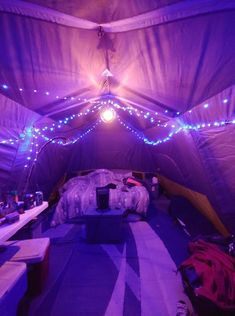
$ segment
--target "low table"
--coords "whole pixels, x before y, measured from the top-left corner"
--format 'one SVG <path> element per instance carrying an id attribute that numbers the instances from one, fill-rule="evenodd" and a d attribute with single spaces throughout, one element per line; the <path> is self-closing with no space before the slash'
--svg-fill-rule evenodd
<path id="1" fill-rule="evenodd" d="M 18 240 L 4 242 L 4 245 L 6 248 L 4 252 L 0 254 L 0 266 L 3 261 L 17 262 L 23 262 L 27 264 L 28 294 L 32 296 L 36 295 L 41 293 L 45 285 L 48 273 L 49 265 L 49 254 L 50 238 L 37 238 L 35 239 L 22 240 L 16 241 Z"/>
<path id="2" fill-rule="evenodd" d="M 109 210 L 91 210 L 85 215 L 86 233 L 86 238 L 89 243 L 121 243 L 123 240 L 122 224 L 123 220 L 123 215 L 124 209 L 111 209 Z"/>

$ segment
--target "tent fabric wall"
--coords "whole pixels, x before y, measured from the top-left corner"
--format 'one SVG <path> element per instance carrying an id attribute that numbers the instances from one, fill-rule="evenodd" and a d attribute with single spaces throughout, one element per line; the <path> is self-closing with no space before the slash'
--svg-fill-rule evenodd
<path id="1" fill-rule="evenodd" d="M 206 195 L 222 219 L 235 231 L 234 208 L 234 163 L 235 149 L 233 144 L 234 122 L 235 47 L 234 34 L 235 9 L 218 10 L 185 18 L 183 14 L 191 7 L 191 14 L 198 1 L 185 1 L 169 0 L 153 1 L 131 0 L 127 2 L 114 0 L 70 1 L 58 1 L 33 0 L 27 1 L 27 5 L 34 3 L 67 14 L 72 15 L 99 25 L 108 23 L 110 28 L 115 27 L 115 33 L 104 32 L 98 29 L 92 30 L 78 29 L 24 16 L 0 11 L 1 46 L 0 55 L 0 107 L 2 114 L 0 120 L 0 140 L 18 138 L 22 132 L 34 128 L 41 128 L 92 108 L 95 103 L 111 98 L 126 110 L 116 108 L 118 118 L 131 126 L 133 133 L 118 124 L 107 126 L 102 124 L 83 137 L 74 145 L 62 146 L 54 144 L 48 144 L 40 155 L 29 182 L 30 168 L 23 168 L 28 157 L 32 135 L 28 132 L 24 142 L 20 141 L 14 144 L 0 143 L 0 189 L 5 190 L 21 187 L 38 188 L 38 184 L 49 194 L 53 186 L 65 171 L 76 171 L 80 169 L 108 168 L 135 169 L 145 171 L 155 171 L 160 168 L 162 174 L 177 182 Z M 50 139 L 60 134 L 69 140 L 74 135 L 80 135 L 98 119 L 99 111 L 97 110 L 72 120 L 59 131 L 52 133 L 46 131 L 44 137 L 38 136 L 39 149 Z M 150 15 L 157 19 L 160 11 L 161 19 L 175 8 L 182 8 L 176 16 L 182 18 L 162 21 L 159 25 L 123 32 L 117 32 L 117 25 L 133 25 L 138 28 L 142 14 Z M 141 135 L 153 140 L 162 139 L 172 131 L 171 126 L 182 127 L 186 125 L 205 124 L 206 128 L 194 129 L 185 129 L 165 143 L 158 146 L 150 146 L 136 136 Z M 143 115 L 130 114 L 128 109 L 130 105 L 143 112 L 154 116 L 153 123 Z M 232 1 L 216 2 L 218 6 L 234 5 Z M 103 75 L 106 68 L 113 75 L 108 78 Z M 223 127 L 214 125 L 215 121 L 224 121 Z M 208 0 L 201 10 L 206 10 L 206 4 L 211 4 L 214 0 Z M 130 18 L 129 22 L 122 19 Z"/>
<path id="2" fill-rule="evenodd" d="M 205 178 L 200 159 L 199 159 L 197 150 L 194 145 L 191 136 L 187 132 L 181 135 L 179 134 L 175 136 L 173 141 L 168 142 L 167 144 L 163 144 L 153 149 L 154 160 L 156 165 L 160 169 L 159 173 L 189 188 L 208 195 L 210 191 L 208 187 L 208 183 Z"/>
<path id="3" fill-rule="evenodd" d="M 153 149 L 154 155 L 154 159 L 160 169 L 160 173 L 173 180 L 189 188 L 206 195 L 209 199 L 214 208 L 227 226 L 233 232 L 235 228 L 234 213 L 235 194 L 234 177 L 234 169 L 235 149 L 233 140 L 234 134 L 234 125 L 230 123 L 234 113 L 234 85 L 193 108 L 193 110 L 178 118 L 177 122 L 179 126 L 185 126 L 192 123 L 195 126 L 204 124 L 204 128 L 196 131 L 192 129 L 186 129 L 183 133 L 173 136 L 172 140 L 165 144 L 162 144 Z M 151 139 L 156 132 L 154 128 L 148 131 L 148 134 Z M 223 126 L 216 126 L 217 122 L 224 122 Z M 208 103 L 208 108 L 203 106 Z M 208 123 L 211 127 L 208 129 Z"/>
<path id="4" fill-rule="evenodd" d="M 214 208 L 230 231 L 234 232 L 234 206 L 235 200 L 234 177 L 234 155 L 235 151 L 232 140 L 234 136 L 234 126 L 220 128 L 220 130 L 212 131 L 196 132 L 193 137 L 189 134 L 185 135 L 177 135 L 174 140 L 169 144 L 164 144 L 158 149 L 154 149 L 154 160 L 159 169 L 159 173 L 188 188 L 206 195 Z"/>
<path id="5" fill-rule="evenodd" d="M 235 45 L 233 39 L 233 25 L 235 10 L 218 12 L 178 21 L 140 30 L 117 34 L 108 35 L 103 39 L 98 37 L 97 31 L 80 30 L 51 24 L 46 22 L 4 13 L 0 15 L 0 27 L 5 30 L 1 35 L 2 48 L 0 54 L 0 63 L 2 70 L 7 66 L 7 71 L 1 72 L 0 79 L 2 83 L 6 83 L 12 88 L 7 91 L 0 91 L 23 104 L 39 112 L 46 105 L 53 105 L 57 94 L 62 97 L 77 93 L 81 90 L 87 88 L 84 97 L 89 98 L 99 95 L 100 89 L 101 74 L 108 66 L 114 77 L 111 90 L 114 95 L 125 95 L 128 99 L 150 106 L 153 111 L 159 110 L 159 103 L 170 108 L 174 111 L 183 112 L 198 104 L 209 97 L 216 94 L 234 83 L 234 75 L 230 70 L 235 67 L 234 55 Z M 49 97 L 43 93 L 33 94 L 34 88 L 43 92 L 50 91 Z M 24 88 L 23 93 L 19 93 L 19 88 Z"/>
<path id="6" fill-rule="evenodd" d="M 6 143 L 0 143 L 0 193 L 5 193 L 12 190 L 17 190 L 22 193 L 26 190 L 30 190 L 30 187 L 34 189 L 39 189 L 38 182 L 38 177 L 35 173 L 39 172 L 41 179 L 40 188 L 44 189 L 45 195 L 47 196 L 60 175 L 66 168 L 63 164 L 63 159 L 66 160 L 66 149 L 61 150 L 58 146 L 52 146 L 47 153 L 48 159 L 46 159 L 44 151 L 42 153 L 42 159 L 36 162 L 28 161 L 27 158 L 30 154 L 31 143 L 36 140 L 32 140 L 32 133 L 31 129 L 38 121 L 42 121 L 41 116 L 4 96 L 0 95 L 0 113 L 2 114 L 0 118 L 0 142 L 7 141 Z M 29 179 L 31 183 L 27 183 L 28 176 L 32 168 L 36 170 L 32 174 L 32 179 Z M 43 144 L 40 141 L 38 149 L 39 151 Z M 28 168 L 23 167 L 27 164 L 29 164 Z M 37 166 L 42 164 L 44 167 Z M 24 137 L 24 140 L 20 139 Z M 36 181 L 34 178 L 36 175 Z"/>
<path id="7" fill-rule="evenodd" d="M 155 166 L 152 156 L 151 150 L 148 145 L 139 140 L 131 133 L 125 130 L 118 123 L 106 125 L 104 124 L 99 127 L 94 134 L 89 134 L 86 138 L 75 145 L 72 156 L 68 165 L 67 171 L 74 172 L 81 170 L 101 168 L 134 170 L 150 172 L 154 170 Z"/>
<path id="8" fill-rule="evenodd" d="M 235 135 L 234 126 L 227 126 L 215 131 L 203 131 L 202 133 L 193 135 L 197 146 L 199 154 L 204 165 L 205 174 L 208 178 L 210 184 L 211 183 L 212 192 L 213 196 L 211 198 L 224 221 L 230 229 L 234 230 L 235 218 L 234 212 L 235 196 L 234 167 L 235 151 L 233 139 Z"/>
<path id="9" fill-rule="evenodd" d="M 229 232 L 221 221 L 214 209 L 212 207 L 207 197 L 204 195 L 198 192 L 191 190 L 160 175 L 159 174 L 159 179 L 162 186 L 167 190 L 168 194 L 174 195 L 177 196 L 182 196 L 186 198 L 193 204 L 195 208 L 210 220 L 220 233 L 224 236 L 229 236 L 231 232 Z"/>
<path id="10" fill-rule="evenodd" d="M 20 142 L 14 142 L 24 133 L 27 128 L 29 129 L 33 122 L 35 122 L 39 117 L 39 115 L 25 108 L 19 104 L 1 95 L 0 96 L 0 111 L 1 115 L 0 120 L 0 142 L 1 140 L 0 149 L 0 191 L 6 192 L 10 189 L 16 189 L 22 180 L 23 182 L 26 175 L 26 173 L 22 171 L 24 166 L 26 162 L 26 154 L 28 150 L 30 141 L 31 141 L 30 136 L 26 136 L 24 143 Z M 2 141 L 7 141 L 6 143 L 2 143 Z"/>
<path id="11" fill-rule="evenodd" d="M 124 19 L 109 23 L 99 24 L 83 19 L 59 12 L 36 4 L 24 2 L 14 1 L 9 2 L 5 0 L 0 0 L 0 11 L 10 13 L 26 16 L 70 27 L 93 30 L 98 28 L 101 26 L 105 32 L 124 32 L 167 23 L 181 19 L 222 10 L 234 9 L 235 5 L 233 1 L 229 1 L 219 2 L 215 0 L 200 0 L 183 3 L 178 3 L 170 6 L 166 9 L 162 8 L 138 15 L 134 17 Z"/>
<path id="12" fill-rule="evenodd" d="M 48 143 L 42 151 L 37 161 L 32 170 L 30 178 L 26 184 L 27 191 L 42 191 L 46 200 L 48 199 L 50 194 L 53 190 L 53 188 L 58 182 L 66 171 L 68 167 L 68 165 L 71 155 L 71 148 L 68 146 L 62 146 L 52 143 Z"/>

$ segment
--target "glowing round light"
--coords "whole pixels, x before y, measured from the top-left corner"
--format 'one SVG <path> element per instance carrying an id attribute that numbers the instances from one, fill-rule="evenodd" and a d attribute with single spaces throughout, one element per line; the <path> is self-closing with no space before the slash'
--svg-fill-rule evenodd
<path id="1" fill-rule="evenodd" d="M 113 121 L 116 115 L 116 113 L 114 109 L 112 108 L 106 108 L 102 110 L 100 114 L 100 117 L 102 121 L 106 123 L 111 122 Z"/>

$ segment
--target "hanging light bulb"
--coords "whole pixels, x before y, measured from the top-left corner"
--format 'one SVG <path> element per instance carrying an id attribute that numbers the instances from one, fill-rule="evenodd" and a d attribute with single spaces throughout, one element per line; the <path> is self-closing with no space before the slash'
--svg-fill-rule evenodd
<path id="1" fill-rule="evenodd" d="M 114 109 L 109 107 L 107 108 L 102 109 L 102 111 L 100 113 L 100 117 L 103 122 L 107 123 L 111 122 L 115 119 L 116 113 Z"/>

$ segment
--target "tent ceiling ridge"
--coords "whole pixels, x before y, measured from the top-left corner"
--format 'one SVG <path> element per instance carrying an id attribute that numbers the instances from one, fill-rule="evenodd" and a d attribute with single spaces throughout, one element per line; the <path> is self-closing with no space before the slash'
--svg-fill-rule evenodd
<path id="1" fill-rule="evenodd" d="M 211 13 L 226 10 L 235 9 L 235 2 L 232 0 L 217 1 L 219 0 L 202 0 L 184 1 L 145 13 L 129 18 L 123 19 L 108 23 L 97 23 L 84 19 L 60 12 L 56 10 L 39 5 L 22 1 L 14 0 L 0 0 L 0 11 L 29 17 L 70 27 L 91 30 L 97 30 L 101 27 L 105 32 L 116 33 L 130 31 L 167 23 L 199 15 Z"/>
<path id="2" fill-rule="evenodd" d="M 99 25 L 96 23 L 80 18 L 69 15 L 40 5 L 16 0 L 11 0 L 9 3 L 9 0 L 0 0 L 0 11 L 8 13 L 11 13 L 23 16 L 31 17 L 37 19 L 62 25 L 76 28 L 89 29 L 97 29 Z"/>
<path id="3" fill-rule="evenodd" d="M 195 0 L 191 1 L 184 1 L 145 13 L 133 17 L 120 20 L 108 23 L 102 24 L 101 25 L 105 32 L 124 32 L 133 30 L 140 29 L 171 22 L 199 15 L 211 13 L 220 11 L 225 10 L 235 9 L 235 2 L 232 0 L 219 1 L 217 0 Z"/>

